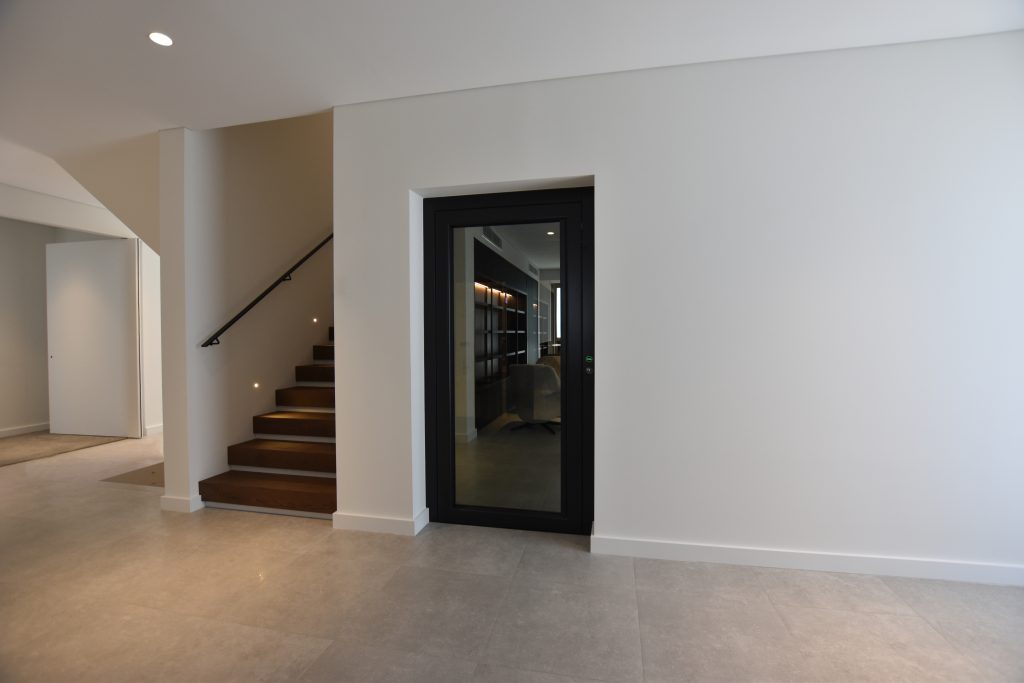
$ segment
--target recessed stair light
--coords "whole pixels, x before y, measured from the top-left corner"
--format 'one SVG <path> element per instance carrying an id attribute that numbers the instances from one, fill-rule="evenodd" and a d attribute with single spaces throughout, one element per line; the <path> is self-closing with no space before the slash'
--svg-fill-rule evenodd
<path id="1" fill-rule="evenodd" d="M 555 234 L 555 232 L 553 231 L 548 231 L 546 234 L 550 236 L 556 235 Z"/>
<path id="2" fill-rule="evenodd" d="M 173 40 L 167 35 L 163 33 L 157 32 L 151 32 L 149 35 L 149 39 L 154 43 L 161 46 L 169 46 L 173 45 Z"/>

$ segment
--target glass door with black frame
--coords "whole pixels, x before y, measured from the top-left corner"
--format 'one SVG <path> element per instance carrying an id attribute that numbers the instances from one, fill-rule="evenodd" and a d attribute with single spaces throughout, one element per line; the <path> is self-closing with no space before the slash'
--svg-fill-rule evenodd
<path id="1" fill-rule="evenodd" d="M 561 324 L 553 316 L 561 307 L 551 308 L 552 285 L 558 282 L 561 256 L 559 223 L 455 228 L 453 234 L 453 301 L 455 457 L 455 505 L 562 513 L 562 407 L 560 347 L 556 333 Z"/>
<path id="2" fill-rule="evenodd" d="M 437 521 L 588 534 L 592 511 L 592 394 L 593 370 L 592 261 L 592 190 L 583 189 L 428 199 L 424 205 L 426 247 L 427 491 L 431 519 Z"/>

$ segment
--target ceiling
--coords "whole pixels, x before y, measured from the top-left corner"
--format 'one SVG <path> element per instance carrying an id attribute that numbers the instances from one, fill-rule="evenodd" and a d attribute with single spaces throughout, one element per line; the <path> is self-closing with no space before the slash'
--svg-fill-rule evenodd
<path id="1" fill-rule="evenodd" d="M 525 256 L 531 264 L 538 268 L 545 269 L 556 269 L 560 267 L 560 223 L 541 223 L 535 224 L 496 226 L 491 226 L 507 245 L 512 246 Z M 554 235 L 548 235 L 549 231 Z"/>
<path id="2" fill-rule="evenodd" d="M 708 61 L 923 40 L 1024 29 L 1024 2 L 1017 0 L 448 0 L 97 0 L 0 0 L 0 136 L 54 157 L 169 127 L 210 128 L 311 113 L 341 104 L 519 82 Z M 155 29 L 173 36 L 176 45 L 159 49 L 146 36 Z"/>

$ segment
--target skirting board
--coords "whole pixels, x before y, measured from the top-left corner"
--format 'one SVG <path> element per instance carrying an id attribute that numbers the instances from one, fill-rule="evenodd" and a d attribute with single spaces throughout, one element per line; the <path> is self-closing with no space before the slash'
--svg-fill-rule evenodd
<path id="1" fill-rule="evenodd" d="M 934 559 L 830 553 L 735 546 L 697 544 L 667 541 L 595 535 L 591 537 L 591 553 L 659 559 L 851 573 L 1024 586 L 1024 565 L 981 563 Z"/>
<path id="2" fill-rule="evenodd" d="M 333 514 L 333 528 L 340 530 L 348 530 L 395 534 L 399 535 L 414 536 L 424 529 L 429 521 L 429 509 L 425 508 L 413 518 L 398 518 L 352 514 L 339 511 Z"/>
<path id="3" fill-rule="evenodd" d="M 161 497 L 161 509 L 166 511 L 192 513 L 204 507 L 204 503 L 198 494 L 190 497 L 169 496 L 165 495 Z"/>
<path id="4" fill-rule="evenodd" d="M 38 423 L 36 424 L 25 425 L 14 427 L 4 428 L 0 429 L 0 438 L 44 431 L 49 431 L 49 423 Z"/>
<path id="5" fill-rule="evenodd" d="M 478 436 L 478 431 L 474 429 L 469 432 L 465 433 L 456 433 L 455 436 L 456 443 L 470 443 L 476 440 Z"/>
<path id="6" fill-rule="evenodd" d="M 277 515 L 329 520 L 332 516 L 328 513 L 324 513 L 310 512 L 263 507 L 213 502 L 206 502 L 205 506 L 209 508 L 213 508 L 251 512 Z"/>
<path id="7" fill-rule="evenodd" d="M 162 434 L 163 430 L 163 426 L 161 422 L 161 424 L 146 426 L 144 430 L 144 435 L 147 436 Z"/>

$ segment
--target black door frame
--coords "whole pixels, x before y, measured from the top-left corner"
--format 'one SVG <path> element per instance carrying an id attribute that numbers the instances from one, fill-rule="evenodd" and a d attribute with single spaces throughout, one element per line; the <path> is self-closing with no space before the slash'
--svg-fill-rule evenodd
<path id="1" fill-rule="evenodd" d="M 434 198 L 423 200 L 424 241 L 425 319 L 426 459 L 427 503 L 432 521 L 582 534 L 591 534 L 593 515 L 593 359 L 594 339 L 593 272 L 593 187 Z M 452 294 L 453 270 L 452 236 L 454 227 L 560 222 L 563 306 L 562 383 L 563 418 L 562 439 L 562 513 L 531 511 L 456 505 L 454 497 L 454 418 Z"/>

